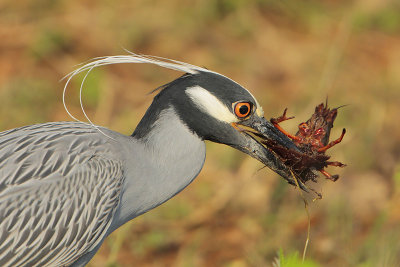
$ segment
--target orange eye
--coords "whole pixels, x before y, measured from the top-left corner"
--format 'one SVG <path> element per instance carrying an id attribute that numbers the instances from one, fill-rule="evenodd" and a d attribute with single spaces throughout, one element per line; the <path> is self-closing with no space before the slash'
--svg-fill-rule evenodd
<path id="1" fill-rule="evenodd" d="M 247 102 L 240 102 L 236 104 L 234 108 L 235 115 L 240 118 L 244 118 L 248 116 L 251 112 L 251 103 Z"/>

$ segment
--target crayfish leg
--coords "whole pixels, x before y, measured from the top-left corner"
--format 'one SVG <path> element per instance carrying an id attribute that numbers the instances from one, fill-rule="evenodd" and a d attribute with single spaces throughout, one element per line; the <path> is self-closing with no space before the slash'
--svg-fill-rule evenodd
<path id="1" fill-rule="evenodd" d="M 339 175 L 331 175 L 327 172 L 324 170 L 319 170 L 319 172 L 323 174 L 326 178 L 331 180 L 333 181 L 337 181 L 339 177 Z"/>
<path id="2" fill-rule="evenodd" d="M 327 167 L 328 165 L 331 166 L 339 167 L 343 167 L 347 166 L 347 165 L 337 161 L 331 162 L 333 161 L 327 161 L 326 163 Z"/>
<path id="3" fill-rule="evenodd" d="M 286 117 L 287 108 L 286 107 L 283 113 L 280 117 L 276 118 L 271 118 L 270 121 L 276 128 L 288 137 L 293 140 L 300 141 L 300 138 L 289 133 L 282 128 L 279 124 L 279 123 L 284 121 L 287 120 L 295 118 L 293 117 L 295 116 L 290 117 Z"/>
<path id="4" fill-rule="evenodd" d="M 341 142 L 346 132 L 346 131 L 345 127 L 342 131 L 342 132 L 341 136 L 337 139 L 331 142 L 327 145 L 323 147 L 318 149 L 318 152 L 322 153 L 323 152 L 324 152 L 335 145 Z"/>
<path id="5" fill-rule="evenodd" d="M 279 124 L 281 122 L 295 118 L 293 117 L 295 116 L 290 117 L 286 117 L 287 108 L 286 107 L 283 113 L 280 117 L 276 118 L 271 118 L 270 122 L 271 120 L 271 124 L 272 122 L 275 126 L 275 124 Z"/>

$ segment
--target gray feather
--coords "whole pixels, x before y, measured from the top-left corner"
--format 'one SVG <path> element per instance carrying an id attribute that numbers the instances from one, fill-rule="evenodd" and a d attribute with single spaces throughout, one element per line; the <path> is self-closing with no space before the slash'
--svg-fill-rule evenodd
<path id="1" fill-rule="evenodd" d="M 123 164 L 109 138 L 102 135 L 95 129 L 83 123 L 49 123 L 24 127 L 0 133 L 0 266 L 63 266 L 70 265 L 80 257 L 95 247 L 104 239 L 118 205 L 120 193 L 124 179 Z"/>
<path id="2" fill-rule="evenodd" d="M 185 187 L 195 178 L 203 166 L 205 157 L 205 143 L 182 123 L 173 108 L 168 108 L 159 114 L 152 127 L 153 131 L 143 140 L 120 134 L 104 128 L 97 129 L 88 124 L 73 122 L 48 123 L 24 127 L 0 133 L 0 266 L 84 266 L 94 255 L 107 235 L 131 219 L 163 203 Z"/>

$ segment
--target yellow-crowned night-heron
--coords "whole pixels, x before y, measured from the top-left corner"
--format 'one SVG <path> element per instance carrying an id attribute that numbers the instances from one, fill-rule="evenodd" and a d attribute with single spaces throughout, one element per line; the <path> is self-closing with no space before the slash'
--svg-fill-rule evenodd
<path id="1" fill-rule="evenodd" d="M 99 58 L 79 68 L 72 75 L 103 65 L 119 63 L 148 63 L 187 73 L 179 78 L 163 86 L 131 136 L 123 135 L 108 129 L 81 122 L 55 122 L 28 126 L 10 130 L 0 133 L 0 266 L 83 266 L 91 259 L 109 234 L 128 221 L 163 203 L 186 187 L 199 174 L 205 159 L 205 140 L 229 145 L 254 157 L 285 178 L 288 182 L 293 183 L 289 170 L 276 156 L 247 133 L 241 131 L 240 127 L 249 127 L 266 137 L 274 140 L 282 146 L 295 148 L 290 140 L 264 119 L 262 108 L 250 92 L 232 80 L 218 73 L 181 62 L 132 54 L 133 55 Z"/>

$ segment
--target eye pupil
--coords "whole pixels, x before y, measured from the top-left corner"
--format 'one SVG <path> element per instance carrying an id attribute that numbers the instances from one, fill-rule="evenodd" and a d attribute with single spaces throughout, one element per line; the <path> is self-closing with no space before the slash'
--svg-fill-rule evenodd
<path id="1" fill-rule="evenodd" d="M 239 113 L 243 115 L 246 115 L 248 113 L 249 109 L 250 108 L 246 105 L 241 105 L 239 109 Z"/>

